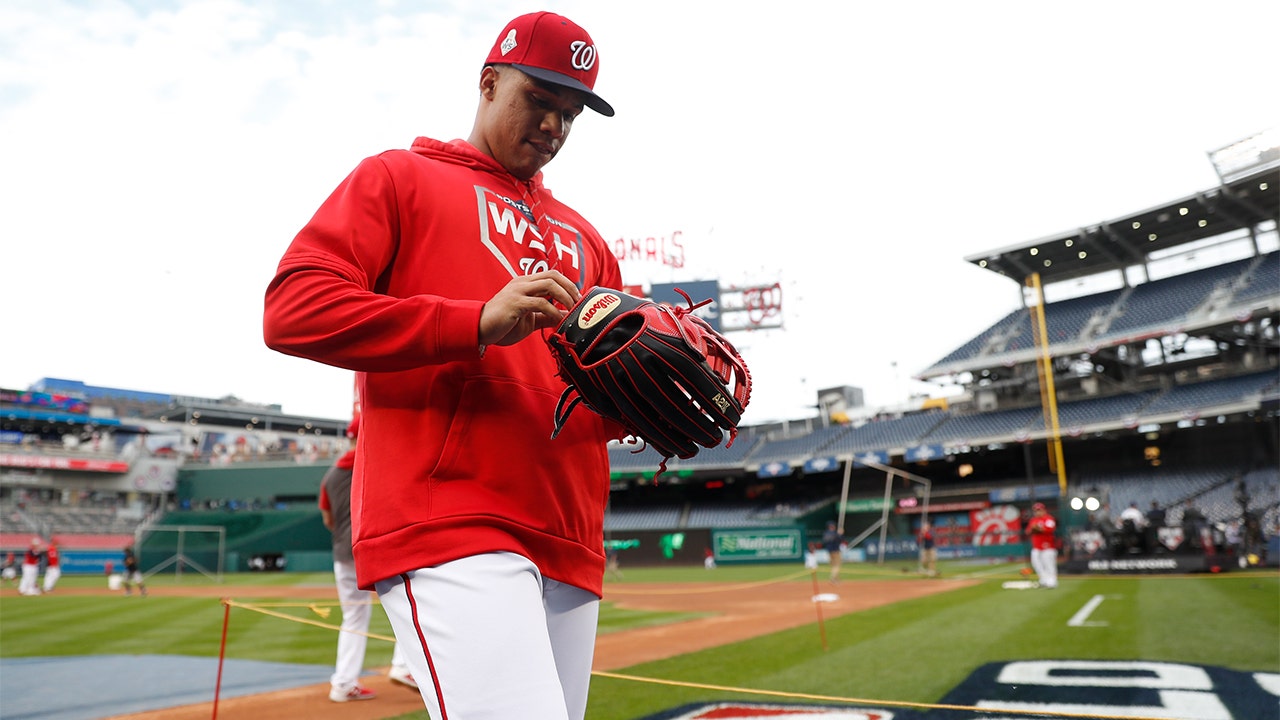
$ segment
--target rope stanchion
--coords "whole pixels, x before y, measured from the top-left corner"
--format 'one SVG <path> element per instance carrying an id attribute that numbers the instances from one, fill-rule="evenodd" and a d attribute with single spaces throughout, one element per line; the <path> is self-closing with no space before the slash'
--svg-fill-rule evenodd
<path id="1" fill-rule="evenodd" d="M 265 609 L 265 607 L 304 607 L 327 619 L 330 610 L 325 605 L 341 605 L 341 603 L 280 603 L 250 604 L 238 602 L 229 598 L 223 598 L 221 602 L 225 608 L 212 707 L 212 720 L 217 720 L 221 684 L 224 667 L 231 608 L 236 607 L 270 616 L 340 632 L 350 632 L 374 639 L 395 642 L 394 637 L 365 632 L 345 631 L 338 625 L 333 625 L 296 617 Z M 351 603 L 349 604 L 376 604 L 375 603 Z"/>
<path id="2" fill-rule="evenodd" d="M 819 596 L 820 595 L 816 568 L 811 573 L 812 577 L 813 593 L 812 602 L 816 610 L 821 640 L 824 652 L 829 651 L 825 628 L 825 624 L 822 609 L 822 601 Z"/>
<path id="3" fill-rule="evenodd" d="M 222 600 L 224 607 L 224 618 L 219 653 L 212 711 L 212 720 L 216 720 L 218 711 L 219 699 L 221 683 L 225 659 L 225 655 L 230 614 L 230 601 L 226 598 Z"/>

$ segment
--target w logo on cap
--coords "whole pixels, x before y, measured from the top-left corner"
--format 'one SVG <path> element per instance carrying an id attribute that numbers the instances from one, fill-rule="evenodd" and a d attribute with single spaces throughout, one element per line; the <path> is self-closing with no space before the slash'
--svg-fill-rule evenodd
<path id="1" fill-rule="evenodd" d="M 597 54 L 595 46 L 580 40 L 571 43 L 572 55 L 571 60 L 571 64 L 573 68 L 584 71 L 589 71 L 594 66 Z"/>

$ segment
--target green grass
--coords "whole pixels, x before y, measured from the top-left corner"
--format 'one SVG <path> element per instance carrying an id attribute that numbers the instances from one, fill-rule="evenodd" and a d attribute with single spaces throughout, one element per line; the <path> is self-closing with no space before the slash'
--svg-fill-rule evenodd
<path id="1" fill-rule="evenodd" d="M 130 654 L 178 655 L 218 657 L 226 609 L 220 598 L 164 597 L 163 588 L 213 584 L 203 577 L 187 575 L 180 579 L 170 576 L 154 576 L 146 581 L 152 595 L 73 596 L 64 593 L 69 588 L 102 587 L 105 581 L 99 577 L 67 576 L 59 583 L 60 592 L 38 597 L 25 597 L 7 594 L 0 598 L 0 658 Z M 334 661 L 336 631 L 311 624 L 339 625 L 342 611 L 333 600 L 316 602 L 249 597 L 236 590 L 246 586 L 332 587 L 332 575 L 274 573 L 226 575 L 222 584 L 226 597 L 306 622 L 299 622 L 239 607 L 232 607 L 228 626 L 226 658 L 324 665 Z M 601 609 L 599 627 L 602 634 L 699 617 L 696 613 L 652 613 L 621 609 L 607 603 Z M 392 644 L 374 639 L 367 646 L 366 667 L 390 665 Z M 374 612 L 370 624 L 370 635 L 389 637 L 393 634 L 384 613 Z"/>
<path id="2" fill-rule="evenodd" d="M 1280 580 L 1274 572 L 1195 577 L 1064 578 L 1058 590 L 1004 591 L 1000 576 L 976 586 L 843 616 L 825 623 L 829 649 L 824 652 L 815 626 L 803 627 L 723 647 L 630 668 L 624 674 L 694 683 L 839 697 L 923 703 L 936 702 L 984 662 L 1027 659 L 1143 660 L 1199 663 L 1253 671 L 1280 672 Z M 682 704 L 717 699 L 768 699 L 748 694 L 738 695 L 604 678 L 594 679 L 588 716 L 592 720 L 629 720 Z M 1066 622 L 1096 594 L 1106 598 L 1088 620 L 1106 624 L 1070 628 Z M 839 592 L 857 592 L 855 583 L 845 583 Z"/>
<path id="3" fill-rule="evenodd" d="M 981 569 L 955 565 L 942 568 L 948 577 L 970 573 L 982 580 L 979 585 L 825 620 L 828 649 L 824 651 L 816 623 L 743 642 L 625 669 L 624 674 L 654 679 L 849 698 L 925 703 L 936 702 L 985 662 L 1031 659 L 1145 660 L 1219 665 L 1237 670 L 1280 673 L 1280 577 L 1273 571 L 1173 577 L 1063 577 L 1059 590 L 1004 590 L 1001 581 L 1020 578 L 1017 565 Z M 0 658 L 112 654 L 172 654 L 213 657 L 218 653 L 225 608 L 217 598 L 74 597 L 56 594 L 31 599 L 7 594 L 0 601 Z M 333 662 L 334 632 L 233 607 L 227 657 L 310 664 Z M 763 700 L 768 698 L 599 677 L 593 679 L 588 719 L 629 720 L 687 703 L 729 698 Z M 792 566 L 724 566 L 711 573 L 699 568 L 625 568 L 621 585 L 652 582 L 711 582 L 739 585 L 735 592 L 751 593 L 751 584 L 787 576 L 799 584 L 811 581 Z M 330 575 L 284 574 L 228 575 L 225 595 L 249 603 L 236 586 L 272 584 L 328 587 Z M 660 615 L 621 609 L 605 602 L 601 611 L 601 633 L 683 619 L 689 615 Z M 930 582 L 902 572 L 899 566 L 848 565 L 839 593 L 858 593 L 861 579 Z M 1087 619 L 1096 625 L 1069 627 L 1066 622 L 1096 594 L 1105 598 Z M 335 607 L 327 620 L 305 607 L 268 609 L 336 626 L 340 611 Z M 390 643 L 370 642 L 366 664 L 372 667 L 390 664 Z M 384 616 L 374 612 L 371 633 L 391 635 Z M 60 587 L 103 583 L 101 578 L 68 577 Z M 173 577 L 149 579 L 152 589 L 175 583 Z M 424 711 L 402 716 L 401 720 L 426 720 Z M 182 584 L 207 583 L 201 578 L 183 577 Z"/>

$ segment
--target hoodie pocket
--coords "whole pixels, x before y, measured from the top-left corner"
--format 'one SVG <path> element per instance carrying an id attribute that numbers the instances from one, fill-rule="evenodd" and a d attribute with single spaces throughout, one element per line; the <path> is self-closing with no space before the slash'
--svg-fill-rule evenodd
<path id="1" fill-rule="evenodd" d="M 488 482 L 510 477 L 526 476 L 537 468 L 540 461 L 554 454 L 550 450 L 554 410 L 557 397 L 546 391 L 513 380 L 489 376 L 474 376 L 466 380 L 438 462 L 431 476 L 437 481 L 468 479 Z"/>

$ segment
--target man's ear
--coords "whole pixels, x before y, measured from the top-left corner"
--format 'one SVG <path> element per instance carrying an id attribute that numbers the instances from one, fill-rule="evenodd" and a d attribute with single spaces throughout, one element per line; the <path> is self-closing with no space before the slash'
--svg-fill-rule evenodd
<path id="1" fill-rule="evenodd" d="M 486 99 L 493 100 L 495 95 L 496 85 L 499 73 L 497 69 L 492 66 L 485 66 L 482 70 L 479 86 L 482 96 Z"/>

